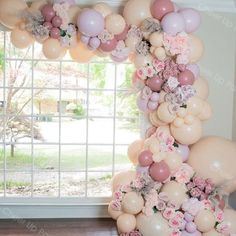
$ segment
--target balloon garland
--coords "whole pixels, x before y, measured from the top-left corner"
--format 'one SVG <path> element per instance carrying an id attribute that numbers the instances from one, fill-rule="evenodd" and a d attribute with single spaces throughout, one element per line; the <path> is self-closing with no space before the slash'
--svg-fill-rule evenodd
<path id="1" fill-rule="evenodd" d="M 181 9 L 169 0 L 129 0 L 124 7 L 123 15 L 114 13 L 109 5 L 105 3 L 97 3 L 91 8 L 80 9 L 73 0 L 36 1 L 29 6 L 22 0 L 0 0 L 0 23 L 11 30 L 11 41 L 14 46 L 21 49 L 29 47 L 36 41 L 42 44 L 42 52 L 47 59 L 57 59 L 63 57 L 68 50 L 72 60 L 82 63 L 90 61 L 95 55 L 108 56 L 115 62 L 122 62 L 129 59 L 133 62 L 136 68 L 132 81 L 138 95 L 137 106 L 149 119 L 150 125 L 146 132 L 146 137 L 136 141 L 129 146 L 128 157 L 136 167 L 136 171 L 123 172 L 115 176 L 113 180 L 113 199 L 109 205 L 108 211 L 112 218 L 116 220 L 119 233 L 124 236 L 152 236 L 156 235 L 169 236 L 209 236 L 232 235 L 236 233 L 236 212 L 226 207 L 225 200 L 221 194 L 223 190 L 229 193 L 236 189 L 236 175 L 233 164 L 236 154 L 236 145 L 225 139 L 214 137 L 207 137 L 202 140 L 202 121 L 208 120 L 212 113 L 211 108 L 207 101 L 209 91 L 207 81 L 200 76 L 200 69 L 196 63 L 200 60 L 204 51 L 203 42 L 193 33 L 200 27 L 201 19 L 199 12 L 193 9 Z"/>

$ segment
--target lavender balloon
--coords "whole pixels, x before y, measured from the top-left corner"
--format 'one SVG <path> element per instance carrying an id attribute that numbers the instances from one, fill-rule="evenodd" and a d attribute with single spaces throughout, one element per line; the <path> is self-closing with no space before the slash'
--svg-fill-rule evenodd
<path id="1" fill-rule="evenodd" d="M 198 65 L 196 64 L 191 64 L 187 65 L 186 69 L 190 70 L 194 75 L 195 79 L 199 79 L 198 78 L 200 74 L 200 69 Z"/>
<path id="2" fill-rule="evenodd" d="M 127 57 L 125 57 L 119 58 L 115 56 L 111 55 L 110 54 L 110 58 L 115 62 L 120 63 L 125 61 L 129 58 Z"/>
<path id="3" fill-rule="evenodd" d="M 165 33 L 170 34 L 170 35 L 175 36 L 176 34 L 181 32 L 185 30 L 185 21 L 183 17 L 183 16 L 178 13 L 174 12 L 170 13 L 167 13 L 169 14 L 165 15 L 161 22 L 162 27 Z"/>
<path id="4" fill-rule="evenodd" d="M 80 32 L 87 36 L 92 37 L 98 36 L 104 29 L 105 25 L 104 19 L 102 15 L 98 12 L 92 9 L 86 9 L 80 14 L 77 21 L 77 25 L 78 27 Z"/>
<path id="5" fill-rule="evenodd" d="M 182 156 L 183 160 L 183 162 L 186 162 L 187 161 L 189 157 L 190 151 L 189 147 L 186 145 L 178 144 L 179 147 L 177 148 L 177 152 Z"/>
<path id="6" fill-rule="evenodd" d="M 202 236 L 202 234 L 198 231 L 193 232 L 195 233 L 189 233 L 186 231 L 182 231 L 181 236 Z"/>
<path id="7" fill-rule="evenodd" d="M 149 167 L 142 167 L 139 165 L 137 165 L 136 169 L 137 173 L 141 174 L 145 174 L 149 172 Z"/>
<path id="8" fill-rule="evenodd" d="M 80 41 L 84 44 L 88 45 L 90 40 L 90 37 L 83 35 L 82 35 L 80 39 Z"/>
<path id="9" fill-rule="evenodd" d="M 183 16 L 185 23 L 185 30 L 187 33 L 191 33 L 195 31 L 199 28 L 201 21 L 201 17 L 199 12 L 195 10 L 190 8 L 186 8 L 179 11 L 179 13 Z"/>
<path id="10" fill-rule="evenodd" d="M 195 223 L 191 222 L 188 222 L 186 225 L 186 231 L 189 233 L 193 233 L 197 231 L 197 227 Z"/>
<path id="11" fill-rule="evenodd" d="M 94 37 L 90 39 L 89 42 L 89 46 L 95 50 L 100 46 L 101 42 L 97 37 Z"/>

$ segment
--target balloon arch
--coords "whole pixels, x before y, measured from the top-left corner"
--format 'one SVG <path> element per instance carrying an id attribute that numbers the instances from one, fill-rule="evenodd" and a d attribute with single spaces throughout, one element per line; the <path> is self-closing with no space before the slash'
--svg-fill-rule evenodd
<path id="1" fill-rule="evenodd" d="M 157 236 L 196 236 L 200 235 L 209 236 L 236 235 L 236 212 L 228 208 L 223 195 L 233 192 L 236 188 L 236 174 L 235 167 L 236 145 L 228 140 L 216 137 L 208 137 L 202 138 L 202 122 L 209 119 L 212 113 L 211 107 L 207 101 L 209 91 L 207 80 L 201 77 L 199 67 L 196 63 L 200 60 L 204 50 L 203 44 L 200 38 L 193 34 L 199 27 L 201 22 L 201 17 L 198 11 L 188 8 L 180 8 L 169 0 L 129 0 L 124 7 L 123 14 L 114 13 L 109 5 L 105 3 L 98 3 L 90 8 L 81 9 L 76 5 L 74 0 L 35 1 L 29 6 L 22 0 L 0 0 L 0 23 L 11 30 L 11 41 L 14 46 L 21 49 L 28 47 L 36 41 L 41 43 L 44 56 L 49 59 L 57 59 L 63 57 L 68 50 L 72 60 L 82 63 L 86 63 L 96 55 L 103 57 L 108 56 L 116 63 L 122 62 L 128 59 L 134 63 L 136 70 L 132 79 L 133 85 L 137 92 L 137 104 L 140 110 L 149 118 L 150 126 L 146 131 L 146 137 L 136 141 L 129 146 L 128 153 L 129 158 L 136 168 L 136 171 L 128 171 L 116 175 L 113 180 L 113 199 L 110 203 L 108 209 L 110 216 L 117 221 L 117 227 L 121 236 Z"/>

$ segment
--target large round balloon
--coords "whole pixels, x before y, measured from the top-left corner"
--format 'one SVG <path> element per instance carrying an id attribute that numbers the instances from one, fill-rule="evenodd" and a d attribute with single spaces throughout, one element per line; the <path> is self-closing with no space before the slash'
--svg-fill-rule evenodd
<path id="1" fill-rule="evenodd" d="M 201 77 L 196 80 L 195 81 L 193 85 L 194 89 L 195 87 L 196 92 L 196 96 L 202 98 L 204 100 L 206 100 L 208 98 L 209 94 L 209 88 L 208 81 L 204 78 Z"/>
<path id="2" fill-rule="evenodd" d="M 72 59 L 77 62 L 82 63 L 86 63 L 90 61 L 94 56 L 94 55 L 93 51 L 89 50 L 86 45 L 82 44 L 84 43 L 79 42 L 76 47 L 70 49 L 69 52 Z"/>
<path id="3" fill-rule="evenodd" d="M 134 180 L 135 180 L 136 176 L 136 172 L 134 171 L 124 171 L 126 172 L 121 172 L 114 176 L 112 182 L 112 189 L 114 193 L 119 187 L 120 187 L 124 185 L 127 185 Z"/>
<path id="4" fill-rule="evenodd" d="M 146 216 L 146 215 L 142 213 L 137 216 L 137 229 L 141 232 L 143 236 L 154 236 L 158 235 L 165 236 L 169 236 L 170 234 L 170 229 L 168 225 L 168 222 L 164 219 L 160 213 L 153 214 L 152 216 Z"/>
<path id="5" fill-rule="evenodd" d="M 127 24 L 139 26 L 145 19 L 152 17 L 150 9 L 151 9 L 151 4 L 152 0 L 130 0 L 126 3 L 123 14 Z"/>
<path id="6" fill-rule="evenodd" d="M 107 16 L 105 20 L 105 25 L 107 30 L 111 33 L 117 35 L 123 32 L 126 26 L 126 23 L 123 17 L 119 14 L 111 14 Z"/>
<path id="7" fill-rule="evenodd" d="M 191 147 L 190 158 L 189 156 L 188 162 L 193 168 L 197 173 L 200 176 L 204 178 L 211 178 L 214 183 L 219 186 L 227 181 L 232 180 L 236 178 L 235 166 L 236 162 L 236 144 L 226 139 L 218 137 L 205 137 L 199 141 Z"/>
<path id="8" fill-rule="evenodd" d="M 236 233 L 236 211 L 235 211 L 231 209 L 225 209 L 224 212 L 224 222 L 229 228 L 228 233 L 232 234 Z"/>
<path id="9" fill-rule="evenodd" d="M 119 232 L 122 233 L 128 233 L 134 230 L 136 226 L 136 219 L 134 215 L 128 214 L 122 214 L 117 220 L 117 227 Z"/>
<path id="10" fill-rule="evenodd" d="M 81 9 L 76 5 L 74 5 L 70 7 L 68 11 L 69 21 L 71 23 L 76 24 L 77 22 L 78 17 L 81 11 Z"/>
<path id="11" fill-rule="evenodd" d="M 8 28 L 13 29 L 16 25 L 18 23 L 21 21 L 21 14 L 26 8 L 27 10 L 27 5 L 25 1 L 23 0 L 0 0 L 0 22 Z"/>
<path id="12" fill-rule="evenodd" d="M 104 29 L 105 25 L 105 22 L 103 16 L 98 12 L 92 9 L 85 9 L 85 10 L 81 12 L 78 18 L 77 24 L 80 32 L 87 36 L 92 37 L 99 35 Z"/>
<path id="13" fill-rule="evenodd" d="M 135 192 L 130 192 L 126 194 L 122 200 L 122 208 L 125 213 L 127 213 L 135 215 L 141 212 L 144 206 L 144 202 L 143 197 L 139 194 Z"/>
<path id="14" fill-rule="evenodd" d="M 192 124 L 183 124 L 182 126 L 178 127 L 176 127 L 172 122 L 171 127 L 171 133 L 174 138 L 181 144 L 186 145 L 191 145 L 197 142 L 202 136 L 202 126 L 201 121 L 197 118 L 195 118 Z"/>
<path id="15" fill-rule="evenodd" d="M 12 43 L 16 48 L 23 49 L 28 47 L 34 43 L 34 39 L 31 34 L 24 30 L 18 29 L 20 28 L 16 28 L 12 30 L 11 35 L 11 41 Z"/>
<path id="16" fill-rule="evenodd" d="M 216 222 L 214 214 L 211 211 L 207 210 L 201 210 L 197 215 L 194 220 L 194 222 L 196 225 L 198 230 L 205 233 L 208 232 L 214 228 Z"/>
<path id="17" fill-rule="evenodd" d="M 192 35 L 189 35 L 190 39 L 190 50 L 189 63 L 195 63 L 199 61 L 203 55 L 204 51 L 204 46 L 202 40 L 196 36 Z"/>
<path id="18" fill-rule="evenodd" d="M 50 38 L 45 41 L 44 41 L 42 50 L 45 57 L 49 59 L 57 59 L 61 57 L 63 52 L 64 52 L 64 48 L 61 46 L 60 42 L 56 39 L 55 39 Z"/>

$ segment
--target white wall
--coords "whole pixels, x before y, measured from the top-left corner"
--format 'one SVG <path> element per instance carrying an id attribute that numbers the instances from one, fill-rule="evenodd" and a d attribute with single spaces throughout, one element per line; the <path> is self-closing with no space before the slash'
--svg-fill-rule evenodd
<path id="1" fill-rule="evenodd" d="M 236 104 L 235 87 L 235 54 L 236 50 L 235 46 L 236 36 L 236 14 L 204 12 L 202 15 L 202 25 L 200 29 L 196 34 L 201 37 L 205 45 L 205 53 L 203 58 L 200 63 L 202 73 L 208 80 L 210 87 L 210 94 L 209 101 L 213 108 L 214 113 L 212 118 L 204 124 L 205 135 L 217 135 L 232 139 L 233 135 L 236 140 L 236 125 L 232 125 L 236 122 L 235 118 L 233 122 L 234 114 L 236 116 L 236 110 L 234 104 Z"/>

